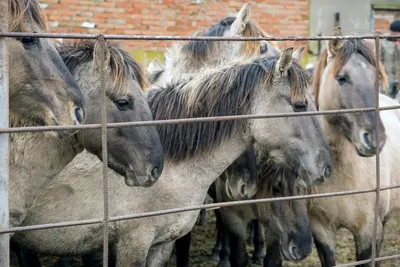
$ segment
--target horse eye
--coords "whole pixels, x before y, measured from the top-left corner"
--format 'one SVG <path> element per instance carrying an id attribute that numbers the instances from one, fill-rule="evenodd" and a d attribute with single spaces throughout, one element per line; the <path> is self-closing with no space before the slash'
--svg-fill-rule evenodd
<path id="1" fill-rule="evenodd" d="M 115 104 L 118 109 L 122 111 L 129 110 L 127 109 L 132 109 L 132 101 L 128 100 L 119 100 L 115 101 Z"/>
<path id="2" fill-rule="evenodd" d="M 336 79 L 340 85 L 342 85 L 346 83 L 347 81 L 347 77 L 343 75 L 340 75 L 336 77 Z"/>
<path id="3" fill-rule="evenodd" d="M 307 102 L 303 103 L 304 102 L 296 102 L 293 106 L 294 111 L 297 112 L 305 112 L 307 108 Z"/>
<path id="4" fill-rule="evenodd" d="M 37 41 L 37 39 L 32 37 L 23 37 L 18 40 L 24 45 L 32 45 L 36 43 Z"/>

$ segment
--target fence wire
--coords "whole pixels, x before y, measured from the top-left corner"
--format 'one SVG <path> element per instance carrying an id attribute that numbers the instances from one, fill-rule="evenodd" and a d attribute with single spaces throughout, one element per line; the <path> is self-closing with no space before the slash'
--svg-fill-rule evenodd
<path id="1" fill-rule="evenodd" d="M 306 199 L 322 197 L 332 197 L 375 192 L 376 199 L 375 204 L 372 254 L 371 259 L 337 266 L 355 266 L 368 263 L 374 264 L 381 261 L 400 259 L 400 254 L 377 258 L 376 244 L 378 215 L 380 200 L 380 191 L 400 188 L 400 184 L 381 188 L 380 179 L 380 160 L 379 153 L 376 154 L 376 187 L 366 190 L 355 190 L 327 193 L 286 197 L 257 199 L 216 203 L 147 212 L 109 217 L 108 200 L 107 129 L 119 127 L 141 127 L 145 126 L 230 120 L 266 119 L 270 118 L 304 116 L 311 116 L 346 113 L 375 112 L 378 119 L 380 111 L 399 109 L 400 105 L 385 107 L 379 107 L 379 69 L 376 67 L 375 78 L 375 108 L 338 110 L 291 113 L 290 114 L 282 113 L 258 115 L 250 115 L 207 117 L 184 119 L 115 123 L 107 123 L 105 81 L 105 58 L 106 40 L 164 40 L 176 41 L 199 40 L 228 41 L 303 41 L 359 39 L 375 39 L 375 57 L 379 63 L 379 40 L 385 38 L 394 36 L 380 33 L 363 35 L 327 36 L 308 37 L 310 36 L 268 37 L 219 37 L 197 36 L 154 36 L 120 35 L 69 34 L 49 33 L 24 33 L 6 32 L 7 28 L 1 27 L 0 32 L 0 68 L 0 85 L 4 83 L 8 84 L 8 68 L 4 68 L 7 57 L 3 46 L 5 37 L 25 37 L 79 39 L 97 39 L 102 48 L 101 85 L 101 124 L 96 124 L 73 126 L 8 127 L 8 124 L 0 124 L 0 137 L 5 136 L 9 133 L 49 131 L 56 131 L 70 129 L 101 129 L 102 141 L 103 178 L 104 202 L 104 211 L 103 218 L 36 225 L 9 228 L 7 224 L 0 224 L 0 238 L 8 238 L 7 234 L 16 232 L 95 224 L 103 223 L 103 266 L 108 267 L 108 246 L 109 238 L 108 228 L 110 222 L 135 219 L 203 209 L 213 209 L 231 206 L 287 200 Z M 379 147 L 378 140 L 379 131 L 378 120 L 376 120 L 376 133 L 377 147 Z M 2 155 L 0 165 L 7 161 L 4 156 L 7 151 L 0 151 Z M 5 247 L 7 252 L 0 253 L 1 257 L 8 256 L 8 246 L 0 247 L 2 251 Z M 1 266 L 9 266 L 7 259 L 7 264 L 3 265 L 4 259 L 0 258 Z M 6 111 L 0 107 L 2 118 Z M 6 85 L 3 95 L 7 95 L 8 89 Z M 1 202 L 7 201 L 6 196 Z M 4 3 L 9 1 L 0 1 Z M 9 179 L 7 174 L 5 178 Z"/>

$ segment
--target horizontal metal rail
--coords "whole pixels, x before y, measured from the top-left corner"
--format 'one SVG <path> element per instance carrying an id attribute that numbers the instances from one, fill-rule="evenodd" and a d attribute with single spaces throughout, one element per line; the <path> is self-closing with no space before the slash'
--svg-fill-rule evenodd
<path id="1" fill-rule="evenodd" d="M 200 117 L 180 119 L 159 120 L 113 123 L 107 123 L 105 127 L 109 128 L 127 127 L 140 126 L 165 125 L 173 124 L 188 123 L 221 121 L 234 120 L 261 119 L 306 116 L 315 116 L 336 114 L 351 113 L 375 112 L 375 108 L 360 108 L 358 109 L 348 109 L 324 111 L 305 112 L 287 113 L 277 113 L 257 115 L 240 115 L 226 116 L 204 117 Z M 59 131 L 75 129 L 100 129 L 102 124 L 83 124 L 85 125 L 65 126 L 38 126 L 22 127 L 0 128 L 0 133 L 36 132 L 47 131 Z M 384 111 L 400 109 L 400 105 L 396 105 L 394 106 L 380 107 L 379 110 Z"/>
<path id="2" fill-rule="evenodd" d="M 99 36 L 103 36 L 105 39 L 112 40 L 148 40 L 171 41 L 180 41 L 201 40 L 224 41 L 259 41 L 263 40 L 270 41 L 307 41 L 330 40 L 361 39 L 374 39 L 378 36 L 379 39 L 399 37 L 395 35 L 383 34 L 348 35 L 338 36 L 297 36 L 275 37 L 225 37 L 203 36 L 165 36 L 143 35 L 129 35 L 107 34 L 81 34 L 59 33 L 40 33 L 4 32 L 0 33 L 0 37 L 26 37 L 49 38 L 78 39 L 99 39 Z"/>
<path id="3" fill-rule="evenodd" d="M 104 218 L 100 218 L 84 220 L 53 223 L 0 229 L 0 234 L 2 234 L 25 231 L 49 229 L 63 227 L 68 227 L 104 223 L 104 242 L 107 243 L 108 239 L 107 227 L 109 222 L 114 222 L 118 221 L 165 215 L 175 213 L 193 211 L 203 209 L 216 209 L 224 207 L 242 205 L 265 203 L 277 201 L 307 199 L 326 197 L 332 197 L 357 194 L 370 193 L 376 193 L 375 213 L 375 217 L 373 233 L 376 237 L 376 229 L 377 211 L 379 207 L 379 195 L 380 191 L 396 189 L 400 188 L 400 184 L 386 187 L 380 187 L 380 179 L 379 154 L 377 154 L 376 171 L 377 186 L 372 189 L 343 191 L 308 195 L 286 197 L 257 199 L 207 204 L 169 209 L 110 217 L 108 215 L 108 187 L 107 183 L 108 179 L 105 167 L 103 176 L 104 186 L 104 208 L 105 206 Z M 127 127 L 131 127 L 185 123 L 210 122 L 232 120 L 262 119 L 286 117 L 313 116 L 347 113 L 376 112 L 378 117 L 380 111 L 384 111 L 396 109 L 400 109 L 400 105 L 385 107 L 379 107 L 379 101 L 378 96 L 379 88 L 379 78 L 378 69 L 376 69 L 375 90 L 375 108 L 369 108 L 307 112 L 289 113 L 281 113 L 258 115 L 245 115 L 189 118 L 182 119 L 162 120 L 143 121 L 116 123 L 109 123 L 105 124 L 103 119 L 102 124 L 93 124 L 74 126 L 48 126 L 0 128 L 0 134 L 9 133 L 51 131 L 55 131 L 71 129 L 102 129 L 103 147 L 103 155 L 107 154 L 106 142 L 107 138 L 105 128 Z M 399 36 L 379 33 L 360 35 L 326 36 L 298 36 L 276 37 L 222 37 L 200 36 L 159 36 L 137 35 L 118 35 L 53 33 L 31 33 L 1 32 L 0 37 L 12 37 L 17 38 L 24 37 L 47 38 L 82 39 L 97 39 L 104 42 L 106 40 L 147 40 L 170 41 L 192 41 L 199 40 L 222 41 L 306 41 L 360 39 L 375 39 L 376 57 L 379 57 L 379 39 L 390 38 L 398 38 Z M 376 257 L 375 245 L 373 247 L 371 259 L 362 261 L 354 262 L 338 266 L 344 267 L 389 260 L 393 260 L 400 259 L 400 254 L 396 255 L 381 257 Z M 104 262 L 107 262 L 108 255 L 108 251 L 104 249 Z M 378 129 L 375 134 L 378 135 Z"/>
<path id="4" fill-rule="evenodd" d="M 199 210 L 202 209 L 210 209 L 234 206 L 265 203 L 270 202 L 293 200 L 307 199 L 327 197 L 332 197 L 368 193 L 373 193 L 377 189 L 373 189 L 341 191 L 335 192 L 306 195 L 285 197 L 269 198 L 235 201 L 214 203 L 169 209 L 133 214 L 109 217 L 109 221 L 111 222 L 157 216 L 175 213 Z M 0 234 L 36 230 L 41 230 L 45 229 L 67 227 L 102 223 L 103 219 L 93 219 L 73 221 L 45 224 L 10 228 L 0 230 Z M 400 188 L 400 185 L 394 185 L 386 187 L 382 187 L 380 191 L 390 190 Z"/>

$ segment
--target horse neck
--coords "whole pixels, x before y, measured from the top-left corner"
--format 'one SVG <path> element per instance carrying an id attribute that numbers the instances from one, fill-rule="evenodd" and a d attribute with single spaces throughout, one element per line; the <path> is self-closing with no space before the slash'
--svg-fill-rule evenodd
<path id="1" fill-rule="evenodd" d="M 208 189 L 212 184 L 246 149 L 250 145 L 250 141 L 245 139 L 238 134 L 226 141 L 218 147 L 216 147 L 211 152 L 178 162 L 171 162 L 167 160 L 165 170 L 156 185 L 160 191 L 168 190 L 173 191 L 178 195 L 182 205 L 186 205 L 190 204 L 194 205 L 202 204 L 206 196 Z"/>
<path id="2" fill-rule="evenodd" d="M 31 204 L 36 195 L 45 185 L 52 178 L 64 168 L 82 149 L 77 143 L 75 137 L 70 137 L 63 139 L 59 139 L 48 134 L 49 133 L 38 132 L 28 133 L 16 133 L 10 135 L 10 179 L 11 195 L 10 200 L 11 204 L 9 208 L 13 208 L 13 201 L 18 202 L 22 205 Z"/>

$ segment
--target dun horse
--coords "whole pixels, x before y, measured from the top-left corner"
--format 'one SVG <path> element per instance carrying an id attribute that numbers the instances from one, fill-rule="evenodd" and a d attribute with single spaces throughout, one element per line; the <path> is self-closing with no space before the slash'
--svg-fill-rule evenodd
<path id="1" fill-rule="evenodd" d="M 400 143 L 396 141 L 400 133 L 400 123 L 397 111 L 380 111 L 380 118 L 373 112 L 327 115 L 323 115 L 322 126 L 326 136 L 329 141 L 333 155 L 333 169 L 331 177 L 325 184 L 317 187 L 317 191 L 322 193 L 350 190 L 373 189 L 376 185 L 375 155 L 380 152 L 381 187 L 400 183 L 400 173 L 397 165 L 400 159 Z M 315 76 L 313 88 L 315 93 L 315 100 L 319 110 L 331 110 L 343 108 L 369 108 L 374 107 L 374 93 L 375 71 L 378 67 L 383 87 L 387 82 L 381 63 L 375 59 L 374 43 L 366 40 L 329 40 L 327 44 L 327 48 L 321 56 L 315 71 Z M 357 260 L 363 260 L 370 259 L 372 247 L 375 201 L 375 193 L 368 193 L 326 198 L 318 198 L 314 200 L 310 213 L 311 223 L 316 246 L 323 266 L 331 266 L 335 265 L 336 232 L 343 227 L 348 229 L 355 236 Z M 400 208 L 400 192 L 396 190 L 381 192 L 378 218 L 377 253 L 383 240 L 384 227 L 391 213 Z M 395 101 L 382 94 L 379 96 L 380 106 L 396 105 Z M 332 35 L 341 35 L 340 28 L 335 28 Z M 379 140 L 375 139 L 377 129 Z M 374 128 L 378 119 L 378 129 Z"/>
<path id="2" fill-rule="evenodd" d="M 166 61 L 165 66 L 161 66 L 154 61 L 150 65 L 148 69 L 150 76 L 150 82 L 153 84 L 162 85 L 171 81 L 177 81 L 195 76 L 206 69 L 224 65 L 236 59 L 259 55 L 263 55 L 267 57 L 278 56 L 280 51 L 276 48 L 276 44 L 263 41 L 224 41 L 194 40 L 185 44 L 175 43 L 168 49 L 165 55 Z M 200 31 L 197 35 L 201 36 L 220 37 L 267 37 L 268 35 L 250 19 L 251 4 L 246 2 L 236 16 L 228 16 L 204 31 Z"/>
<path id="3" fill-rule="evenodd" d="M 248 148 L 253 141 L 268 149 L 275 163 L 299 172 L 301 179 L 309 178 L 314 183 L 318 180 L 325 180 L 322 176 L 326 168 L 330 168 L 331 161 L 329 150 L 315 117 L 308 117 L 246 121 L 225 121 L 205 123 L 160 126 L 159 130 L 167 160 L 161 179 L 150 188 L 127 188 L 117 179 L 110 179 L 110 216 L 200 204 L 204 201 L 208 188 L 228 166 Z M 221 68 L 210 70 L 188 81 L 184 81 L 149 91 L 149 104 L 156 119 L 164 119 L 241 114 L 262 114 L 274 112 L 296 112 L 298 104 L 305 105 L 306 110 L 313 109 L 313 103 L 306 89 L 305 71 L 297 62 L 298 58 L 292 61 L 292 55 L 301 56 L 290 49 L 286 49 L 279 58 L 269 59 L 261 58 L 243 61 Z M 78 155 L 74 160 L 48 187 L 46 192 L 38 198 L 35 208 L 31 209 L 25 225 L 66 220 L 74 218 L 86 219 L 100 217 L 104 210 L 98 204 L 102 197 L 99 181 L 99 161 L 86 153 Z M 189 232 L 195 223 L 199 211 L 193 211 L 130 221 L 121 221 L 111 225 L 110 234 L 110 243 L 116 254 L 117 266 L 160 266 L 168 261 L 175 240 Z M 67 254 L 84 254 L 102 247 L 101 225 L 92 225 L 17 233 L 16 240 L 22 244 L 36 250 L 54 255 Z M 276 127 L 282 124 L 282 120 L 286 120 L 285 127 Z M 74 180 L 79 179 L 79 186 Z M 78 204 L 81 208 L 75 209 Z"/>
<path id="4" fill-rule="evenodd" d="M 125 177 L 125 183 L 129 186 L 150 186 L 156 182 L 163 169 L 163 152 L 160 138 L 156 127 L 133 127 L 113 128 L 108 130 L 108 163 L 110 168 L 119 174 Z M 107 109 L 107 117 L 109 122 L 147 121 L 152 120 L 152 115 L 146 99 L 144 90 L 147 89 L 148 83 L 147 77 L 141 67 L 123 50 L 117 44 L 107 43 L 104 52 L 106 53 L 105 62 L 106 70 L 104 74 L 109 79 L 105 79 L 105 84 L 107 99 L 106 105 Z M 85 101 L 86 123 L 93 124 L 100 123 L 100 115 L 98 111 L 101 101 L 101 79 L 100 75 L 101 59 L 100 54 L 103 50 L 95 41 L 81 41 L 70 43 L 60 44 L 58 51 L 82 89 Z M 85 149 L 101 159 L 102 145 L 100 130 L 82 130 L 74 137 L 58 143 L 60 156 L 54 155 L 54 159 L 66 165 L 79 153 Z M 34 182 L 42 181 L 41 187 L 37 187 L 36 192 L 31 192 L 34 196 L 34 200 L 38 201 L 40 190 L 52 180 L 46 177 L 38 177 Z M 19 261 L 24 261 L 21 253 Z M 31 205 L 27 209 L 35 205 L 33 200 Z"/>
<path id="5" fill-rule="evenodd" d="M 79 125 L 84 122 L 85 116 L 83 96 L 78 86 L 54 47 L 48 39 L 41 39 L 30 37 L 20 37 L 16 38 L 6 38 L 9 60 L 9 81 L 10 125 L 14 127 L 35 126 Z M 32 202 L 35 192 L 41 188 L 43 178 L 46 184 L 47 177 L 63 169 L 55 159 L 59 158 L 59 144 L 71 139 L 76 130 L 41 132 L 31 132 L 10 134 L 10 189 L 9 193 L 10 226 L 18 226 L 25 217 L 27 205 Z M 8 18 L 9 22 L 9 31 L 30 33 L 35 32 L 43 32 L 47 26 L 45 17 L 37 1 L 29 0 L 9 0 Z"/>

